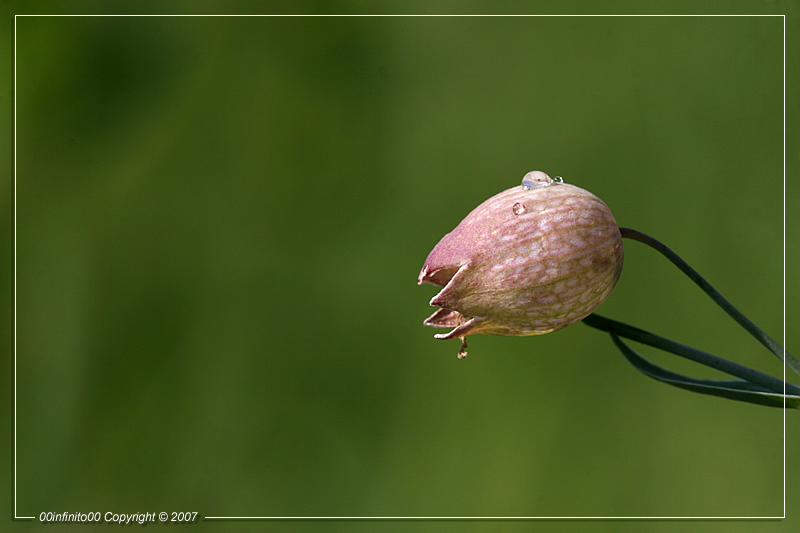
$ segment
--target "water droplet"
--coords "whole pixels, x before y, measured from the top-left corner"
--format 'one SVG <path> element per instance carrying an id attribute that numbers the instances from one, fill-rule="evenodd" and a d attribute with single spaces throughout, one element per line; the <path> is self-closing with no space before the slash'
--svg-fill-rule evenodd
<path id="1" fill-rule="evenodd" d="M 553 182 L 556 183 L 564 183 L 563 178 L 559 176 L 557 176 L 553 178 Z"/>
<path id="2" fill-rule="evenodd" d="M 531 171 L 524 176 L 522 183 L 523 188 L 527 189 L 531 189 L 549 186 L 554 180 L 547 174 L 541 171 Z"/>
<path id="3" fill-rule="evenodd" d="M 523 204 L 518 202 L 513 205 L 512 210 L 515 215 L 520 215 L 526 212 L 526 206 Z"/>

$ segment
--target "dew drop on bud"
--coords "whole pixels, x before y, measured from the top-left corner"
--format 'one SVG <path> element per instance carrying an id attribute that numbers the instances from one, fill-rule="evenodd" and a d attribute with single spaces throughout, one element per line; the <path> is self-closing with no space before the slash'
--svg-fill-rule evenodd
<path id="1" fill-rule="evenodd" d="M 519 202 L 518 202 L 513 205 L 512 209 L 514 214 L 516 215 L 520 215 L 524 213 L 525 213 L 526 209 L 525 205 Z"/>
<path id="2" fill-rule="evenodd" d="M 557 176 L 553 178 L 553 182 L 556 183 L 563 183 L 563 178 L 559 176 Z"/>
<path id="3" fill-rule="evenodd" d="M 541 171 L 531 171 L 525 175 L 522 181 L 522 185 L 524 189 L 530 189 L 546 187 L 552 184 L 555 180 L 545 173 Z M 564 182 L 558 177 L 559 183 Z"/>

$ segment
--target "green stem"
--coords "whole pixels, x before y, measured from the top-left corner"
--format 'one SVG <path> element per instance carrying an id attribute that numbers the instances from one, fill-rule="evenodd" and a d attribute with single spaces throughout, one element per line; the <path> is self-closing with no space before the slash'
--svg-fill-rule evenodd
<path id="1" fill-rule="evenodd" d="M 788 393 L 800 396 L 800 387 L 790 384 L 768 375 L 716 356 L 670 340 L 632 326 L 606 318 L 596 314 L 592 314 L 582 320 L 587 325 L 666 351 L 745 380 L 750 383 L 756 384 L 767 390 L 781 394 Z"/>
<path id="2" fill-rule="evenodd" d="M 661 242 L 641 232 L 627 228 L 620 228 L 622 237 L 631 239 L 647 245 L 658 251 L 674 264 L 707 294 L 720 307 L 747 331 L 780 359 L 796 373 L 800 375 L 800 362 L 787 352 L 776 342 L 748 319 L 716 290 L 701 276 L 676 254 Z"/>
<path id="3" fill-rule="evenodd" d="M 767 390 L 760 386 L 746 381 L 736 380 L 714 380 L 693 378 L 672 372 L 651 362 L 633 350 L 612 330 L 610 332 L 612 339 L 620 351 L 635 368 L 649 377 L 670 385 L 695 392 L 729 399 L 771 407 L 800 409 L 800 395 L 788 393 L 777 393 Z"/>

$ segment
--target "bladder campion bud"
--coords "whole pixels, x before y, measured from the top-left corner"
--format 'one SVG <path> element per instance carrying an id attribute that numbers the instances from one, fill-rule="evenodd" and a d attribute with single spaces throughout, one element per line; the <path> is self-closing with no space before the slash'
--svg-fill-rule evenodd
<path id="1" fill-rule="evenodd" d="M 619 229 L 609 208 L 598 198 L 586 190 L 564 183 L 559 177 L 551 178 L 543 172 L 535 171 L 526 174 L 521 185 L 497 194 L 474 209 L 454 230 L 443 237 L 428 256 L 418 279 L 418 284 L 429 283 L 444 287 L 429 304 L 440 307 L 423 325 L 453 329 L 448 333 L 434 335 L 439 339 L 461 338 L 462 342 L 459 358 L 466 357 L 465 335 L 474 334 L 517 335 L 539 335 L 563 328 L 588 316 L 607 298 L 618 280 L 623 264 L 623 248 Z"/>

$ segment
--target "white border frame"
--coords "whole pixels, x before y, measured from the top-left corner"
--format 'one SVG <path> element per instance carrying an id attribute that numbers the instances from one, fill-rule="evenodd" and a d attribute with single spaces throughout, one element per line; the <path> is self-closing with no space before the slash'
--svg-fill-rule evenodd
<path id="1" fill-rule="evenodd" d="M 14 520 L 38 520 L 33 516 L 18 516 L 17 511 L 17 300 L 17 84 L 17 17 L 599 17 L 781 17 L 783 24 L 783 294 L 783 343 L 786 344 L 786 270 L 785 266 L 786 248 L 786 14 L 726 15 L 703 14 L 689 15 L 647 15 L 643 14 L 555 15 L 478 15 L 474 14 L 452 15 L 389 15 L 385 14 L 365 15 L 170 15 L 51 15 L 44 14 L 31 15 L 14 14 L 14 196 L 13 200 L 14 220 L 14 436 Z M 395 516 L 387 517 L 347 517 L 329 516 L 323 517 L 271 516 L 201 516 L 202 521 L 226 521 L 245 520 L 276 521 L 309 521 L 313 520 L 342 521 L 467 521 L 574 520 L 578 521 L 673 520 L 775 520 L 786 518 L 786 409 L 784 398 L 783 420 L 783 516 L 762 517 L 744 516 L 731 517 L 715 516 L 697 516 L 687 517 L 665 516 L 652 517 L 640 516 L 598 516 L 588 517 L 566 516 L 531 517 L 448 517 L 444 516 L 410 517 Z M 783 381 L 786 382 L 786 365 L 783 365 Z"/>

